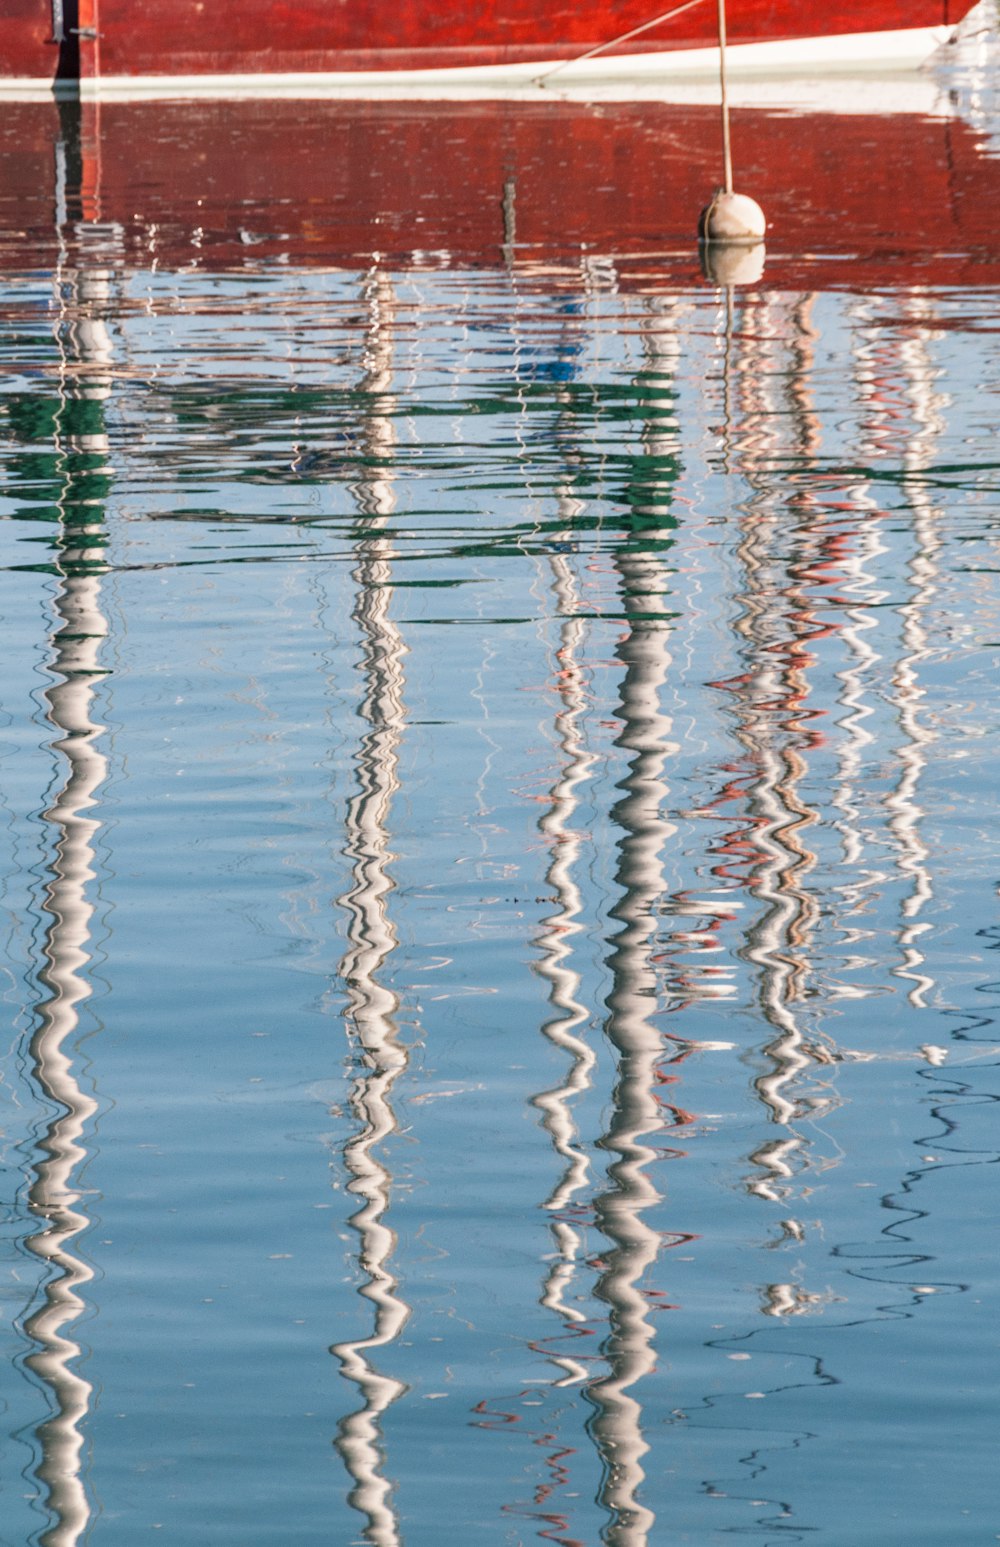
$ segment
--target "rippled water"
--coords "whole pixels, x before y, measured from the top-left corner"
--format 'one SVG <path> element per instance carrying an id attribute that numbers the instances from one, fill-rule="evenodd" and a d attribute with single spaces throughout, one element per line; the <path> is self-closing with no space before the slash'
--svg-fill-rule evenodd
<path id="1" fill-rule="evenodd" d="M 682 108 L 307 104 L 5 109 L 0 290 L 4 913 L 2 1541 L 13 1544 L 239 1543 L 574 1544 L 643 1547 L 676 1542 L 985 1543 L 996 1538 L 998 977 L 1000 561 L 997 173 L 988 121 L 955 91 L 960 112 L 812 118 L 749 110 L 736 124 L 776 228 L 761 277 L 726 292 L 702 277 L 689 235 L 717 153 L 713 114 Z M 859 181 L 870 163 L 910 199 L 911 223 Z"/>

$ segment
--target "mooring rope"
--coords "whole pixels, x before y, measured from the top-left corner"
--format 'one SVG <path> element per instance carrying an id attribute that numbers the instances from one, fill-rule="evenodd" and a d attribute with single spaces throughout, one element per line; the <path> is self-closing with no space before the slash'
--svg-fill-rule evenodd
<path id="1" fill-rule="evenodd" d="M 644 23 L 637 27 L 593 48 L 582 54 L 561 62 L 532 81 L 532 85 L 542 85 L 553 76 L 572 65 L 578 64 L 631 39 L 701 4 L 704 0 L 686 0 L 686 2 Z"/>
<path id="2" fill-rule="evenodd" d="M 720 97 L 722 128 L 724 171 L 724 187 L 727 194 L 733 194 L 733 179 L 726 64 L 727 33 L 725 0 L 718 0 L 718 24 Z"/>

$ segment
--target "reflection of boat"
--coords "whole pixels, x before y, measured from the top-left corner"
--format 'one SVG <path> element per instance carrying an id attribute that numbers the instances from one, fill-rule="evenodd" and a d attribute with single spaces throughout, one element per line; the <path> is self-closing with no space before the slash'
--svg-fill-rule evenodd
<path id="1" fill-rule="evenodd" d="M 584 262 L 613 261 L 619 290 L 672 291 L 700 281 L 693 225 L 718 172 L 718 114 L 714 108 L 651 102 L 606 104 L 319 102 L 304 113 L 291 101 L 100 105 L 9 103 L 0 122 L 7 218 L 0 236 L 0 260 L 7 271 L 52 271 L 59 258 L 51 237 L 60 115 L 79 114 L 83 218 L 121 226 L 125 267 L 242 272 L 282 264 L 368 271 L 377 252 L 384 270 L 512 269 L 524 281 L 581 289 Z M 733 116 L 741 177 L 767 211 L 770 224 L 766 277 L 768 288 L 865 290 L 910 279 L 926 285 L 994 283 L 998 260 L 992 211 L 1000 164 L 983 153 L 977 133 L 960 118 L 904 113 L 794 116 L 752 107 Z M 504 189 L 516 239 L 505 245 Z M 796 176 L 784 172 L 793 144 Z"/>
<path id="2" fill-rule="evenodd" d="M 16 0 L 7 13 L 0 63 L 0 78 L 34 84 L 59 83 L 84 95 L 127 92 L 259 90 L 371 89 L 401 81 L 438 89 L 532 83 L 562 62 L 583 78 L 714 73 L 717 67 L 715 0 L 676 0 L 661 9 L 644 0 L 583 0 L 573 8 L 530 0 L 502 0 L 488 7 L 466 1 L 445 9 L 433 0 L 411 0 L 387 14 L 373 6 L 333 6 L 326 0 L 301 0 L 292 8 L 273 0 L 243 0 L 237 10 L 167 0 L 152 10 L 131 0 Z M 728 0 L 732 66 L 737 69 L 810 71 L 920 63 L 970 8 L 970 0 L 841 0 L 833 7 L 806 0 Z"/>

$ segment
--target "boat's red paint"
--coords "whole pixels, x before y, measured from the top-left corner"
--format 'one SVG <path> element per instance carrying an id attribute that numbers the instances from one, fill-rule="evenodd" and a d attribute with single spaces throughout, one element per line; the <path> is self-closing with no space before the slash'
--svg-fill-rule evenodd
<path id="1" fill-rule="evenodd" d="M 43 0 L 5 0 L 0 28 L 0 77 L 25 77 L 53 79 L 59 67 L 60 49 L 52 34 L 52 8 Z"/>
<path id="2" fill-rule="evenodd" d="M 280 264 L 364 270 L 377 263 L 396 271 L 511 269 L 523 282 L 583 289 L 587 269 L 614 275 L 621 286 L 662 291 L 690 284 L 697 274 L 696 219 L 720 164 L 718 118 L 713 109 L 662 105 L 310 103 L 252 102 L 85 105 L 10 104 L 0 118 L 0 270 L 54 268 L 62 245 L 85 223 L 124 269 L 240 271 Z M 743 109 L 733 114 L 739 184 L 761 201 L 770 221 L 765 285 L 807 289 L 1000 283 L 1000 254 L 994 234 L 1000 163 L 983 152 L 976 132 L 962 121 L 907 116 L 792 115 Z M 66 215 L 58 241 L 54 221 L 58 208 Z M 65 167 L 60 198 L 54 178 Z"/>
<path id="3" fill-rule="evenodd" d="M 567 57 L 620 36 L 668 8 L 669 0 L 463 0 L 445 6 L 438 0 L 393 0 L 392 6 L 344 0 L 241 0 L 239 6 L 202 5 L 172 43 L 170 70 L 180 74 L 338 70 L 398 70 L 510 63 Z M 733 44 L 824 34 L 938 25 L 950 9 L 947 0 L 811 0 L 730 0 L 729 32 Z M 101 73 L 111 75 L 153 74 L 164 70 L 163 6 L 145 8 L 145 21 L 139 20 L 135 0 L 100 0 Z M 716 38 L 717 15 L 714 0 L 700 0 L 698 5 L 625 45 L 635 51 L 712 45 Z"/>
<path id="4" fill-rule="evenodd" d="M 5 0 L 5 19 L 0 35 L 0 77 L 50 78 L 76 69 L 86 77 L 174 76 L 383 71 L 504 64 L 566 58 L 623 35 L 668 8 L 668 0 L 505 0 L 394 0 L 389 6 L 369 0 L 240 0 L 238 5 L 196 0 L 64 0 L 66 42 L 61 49 L 51 39 L 51 0 Z M 955 24 L 970 7 L 971 0 L 728 0 L 728 29 L 732 44 Z M 622 46 L 631 53 L 712 45 L 716 37 L 716 0 L 698 0 L 691 8 Z"/>

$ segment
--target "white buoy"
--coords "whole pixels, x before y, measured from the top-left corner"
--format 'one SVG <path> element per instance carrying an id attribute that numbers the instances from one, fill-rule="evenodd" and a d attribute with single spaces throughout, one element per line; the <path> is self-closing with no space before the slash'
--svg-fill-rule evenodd
<path id="1" fill-rule="evenodd" d="M 719 65 L 724 171 L 724 185 L 717 189 L 710 203 L 701 211 L 698 229 L 700 241 L 708 243 L 757 244 L 761 242 L 766 230 L 766 219 L 760 206 L 750 197 L 734 192 L 726 70 L 726 23 L 725 0 L 718 0 Z"/>
<path id="2" fill-rule="evenodd" d="M 710 204 L 703 209 L 699 221 L 699 237 L 705 242 L 756 244 L 762 242 L 766 229 L 766 220 L 760 206 L 747 196 L 719 188 L 716 192 Z"/>

